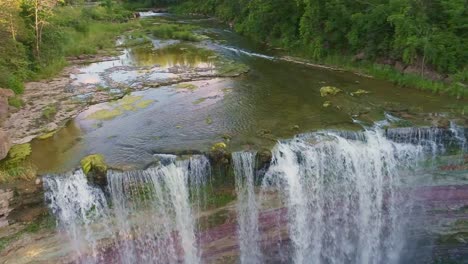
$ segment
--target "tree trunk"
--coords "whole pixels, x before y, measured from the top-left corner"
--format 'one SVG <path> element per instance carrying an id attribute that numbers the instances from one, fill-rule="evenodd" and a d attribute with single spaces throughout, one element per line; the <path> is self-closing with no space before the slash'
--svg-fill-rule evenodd
<path id="1" fill-rule="evenodd" d="M 38 1 L 40 0 L 36 0 L 34 1 L 35 17 L 35 26 L 34 24 L 35 30 L 35 43 L 36 41 L 35 46 L 36 54 L 39 59 L 40 55 L 40 51 L 39 42 L 40 38 L 39 33 L 40 35 L 39 28 L 39 19 L 38 14 L 39 10 L 39 5 Z"/>
<path id="2" fill-rule="evenodd" d="M 12 35 L 12 38 L 15 42 L 16 40 L 16 32 L 13 19 L 12 15 L 10 13 L 9 17 L 10 19 L 9 23 L 10 21 L 9 25 L 10 23 L 9 27 L 10 25 L 10 31 Z"/>

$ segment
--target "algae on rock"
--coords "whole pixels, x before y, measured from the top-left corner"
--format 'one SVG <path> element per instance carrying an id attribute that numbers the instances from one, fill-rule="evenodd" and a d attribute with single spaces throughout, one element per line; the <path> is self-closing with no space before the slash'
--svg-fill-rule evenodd
<path id="1" fill-rule="evenodd" d="M 342 92 L 342 90 L 336 87 L 332 86 L 325 86 L 320 88 L 320 93 L 322 97 L 331 96 L 337 95 L 338 93 Z"/>
<path id="2" fill-rule="evenodd" d="M 83 171 L 87 177 L 89 182 L 102 186 L 105 186 L 107 183 L 107 173 L 108 167 L 102 154 L 93 154 L 88 156 L 87 156 L 80 161 L 81 167 Z"/>

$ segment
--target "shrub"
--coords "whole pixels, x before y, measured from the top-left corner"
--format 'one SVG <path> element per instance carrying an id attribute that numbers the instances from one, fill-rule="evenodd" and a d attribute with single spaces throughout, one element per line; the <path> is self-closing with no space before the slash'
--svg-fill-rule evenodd
<path id="1" fill-rule="evenodd" d="M 18 96 L 13 96 L 15 97 L 12 97 L 8 99 L 9 105 L 17 108 L 21 108 L 24 104 L 23 100 Z"/>
<path id="2" fill-rule="evenodd" d="M 22 80 L 13 75 L 11 75 L 8 79 L 7 83 L 7 87 L 15 92 L 15 94 L 22 94 L 24 91 L 24 85 Z"/>
<path id="3" fill-rule="evenodd" d="M 54 117 L 57 112 L 57 110 L 55 106 L 53 105 L 47 105 L 42 111 L 42 117 L 46 119 L 46 120 L 50 120 Z"/>

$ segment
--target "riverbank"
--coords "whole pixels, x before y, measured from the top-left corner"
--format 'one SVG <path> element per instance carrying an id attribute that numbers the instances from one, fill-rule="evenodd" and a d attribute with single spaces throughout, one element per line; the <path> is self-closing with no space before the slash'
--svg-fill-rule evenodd
<path id="1" fill-rule="evenodd" d="M 199 14 L 216 17 L 230 26 L 233 30 L 267 46 L 272 50 L 285 55 L 303 58 L 312 63 L 349 70 L 392 82 L 401 86 L 419 89 L 439 94 L 445 94 L 459 98 L 468 97 L 468 83 L 466 57 L 463 53 L 463 34 L 458 33 L 452 22 L 459 23 L 462 19 L 448 19 L 451 15 L 435 20 L 418 20 L 419 26 L 432 28 L 432 31 L 411 31 L 418 27 L 406 28 L 401 22 L 406 15 L 400 14 L 401 10 L 411 10 L 420 15 L 424 14 L 428 17 L 434 15 L 434 10 L 404 2 L 393 5 L 381 4 L 377 10 L 371 3 L 354 4 L 346 3 L 324 5 L 319 3 L 287 4 L 282 5 L 272 2 L 244 5 L 239 1 L 231 1 L 213 2 L 201 0 L 189 0 L 173 7 L 174 12 L 182 14 Z M 444 6 L 443 10 L 450 9 L 455 7 Z"/>

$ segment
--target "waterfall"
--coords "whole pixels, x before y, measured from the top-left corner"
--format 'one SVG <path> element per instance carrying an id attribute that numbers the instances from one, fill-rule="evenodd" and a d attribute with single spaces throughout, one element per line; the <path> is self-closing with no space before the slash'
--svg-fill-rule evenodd
<path id="1" fill-rule="evenodd" d="M 91 252 L 90 256 L 81 258 L 79 262 L 86 263 L 99 263 L 97 256 L 98 252 L 97 247 L 97 241 L 101 238 L 111 235 L 106 223 L 100 220 L 108 218 L 109 211 L 104 194 L 99 188 L 89 186 L 83 172 L 79 170 L 60 177 L 49 176 L 44 178 L 44 186 L 46 190 L 45 199 L 49 206 L 53 214 L 57 217 L 59 229 L 64 231 L 71 239 L 73 248 L 76 250 L 79 256 L 84 252 Z"/>
<path id="2" fill-rule="evenodd" d="M 465 129 L 452 123 L 450 129 L 432 128 L 385 128 L 376 125 L 361 132 L 337 131 L 321 131 L 297 136 L 292 139 L 279 141 L 273 149 L 270 166 L 257 173 L 254 152 L 236 152 L 232 154 L 237 200 L 236 207 L 227 206 L 221 209 L 228 219 L 209 230 L 201 231 L 199 218 L 217 221 L 216 208 L 205 208 L 206 188 L 212 190 L 210 161 L 204 156 L 195 156 L 182 160 L 173 155 L 155 155 L 159 165 L 143 170 L 121 172 L 109 171 L 107 177 L 108 186 L 104 191 L 98 187 L 89 185 L 85 176 L 81 170 L 58 176 L 44 177 L 45 198 L 57 220 L 59 228 L 68 235 L 77 254 L 77 263 L 177 263 L 196 264 L 233 256 L 239 254 L 239 262 L 245 264 L 276 262 L 281 263 L 345 263 L 366 264 L 411 262 L 412 255 L 406 242 L 408 233 L 417 229 L 424 231 L 424 219 L 415 224 L 409 221 L 415 217 L 424 218 L 424 208 L 416 188 L 431 184 L 433 172 L 444 161 L 439 154 L 450 154 L 450 163 L 455 155 L 461 154 L 462 167 L 467 144 Z M 219 184 L 218 178 L 213 178 L 213 185 Z M 237 225 L 231 219 L 237 217 Z M 226 188 L 224 179 L 221 188 Z M 261 183 L 256 189 L 256 182 Z"/>
<path id="3" fill-rule="evenodd" d="M 260 241 L 260 237 L 258 227 L 258 210 L 256 201 L 255 190 L 255 153 L 249 152 L 236 152 L 232 154 L 232 156 L 235 176 L 237 199 L 238 239 L 240 248 L 240 259 L 241 263 L 247 263 L 251 264 L 262 263 L 261 251 L 258 242 Z"/>
<path id="4" fill-rule="evenodd" d="M 205 156 L 194 156 L 188 160 L 178 161 L 174 158 L 162 165 L 141 171 L 134 171 L 122 172 L 109 171 L 107 176 L 108 182 L 108 199 L 99 188 L 89 186 L 83 173 L 79 171 L 72 175 L 64 177 L 50 176 L 46 178 L 46 197 L 53 212 L 61 224 L 68 225 L 71 240 L 75 249 L 80 248 L 75 246 L 76 242 L 81 240 L 79 230 L 83 223 L 87 231 L 85 237 L 97 238 L 96 230 L 88 228 L 92 222 L 100 222 L 107 227 L 109 233 L 106 238 L 113 241 L 97 245 L 98 239 L 86 239 L 89 244 L 91 240 L 95 248 L 100 248 L 99 254 L 89 251 L 77 251 L 79 255 L 88 257 L 86 263 L 94 262 L 127 263 L 180 263 L 193 264 L 200 263 L 200 254 L 196 238 L 195 218 L 192 206 L 190 190 L 203 187 L 209 176 L 209 163 Z M 90 217 L 89 211 L 93 212 Z"/>
<path id="5" fill-rule="evenodd" d="M 298 137 L 292 140 L 279 142 L 273 151 L 272 164 L 263 181 L 263 190 L 277 189 L 284 200 L 285 206 L 288 210 L 288 227 L 293 249 L 292 256 L 293 262 L 299 264 L 312 262 L 316 263 L 397 263 L 400 251 L 404 245 L 402 237 L 405 224 L 403 214 L 408 208 L 408 199 L 397 191 L 404 177 L 409 177 L 413 165 L 417 163 L 422 153 L 423 148 L 416 145 L 398 143 L 388 140 L 380 130 L 370 131 L 355 134 L 354 139 L 347 139 L 335 132 L 319 132 Z"/>

